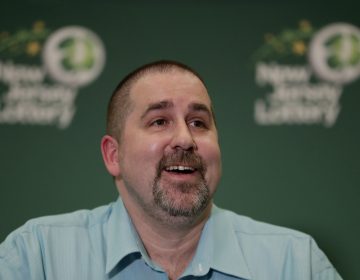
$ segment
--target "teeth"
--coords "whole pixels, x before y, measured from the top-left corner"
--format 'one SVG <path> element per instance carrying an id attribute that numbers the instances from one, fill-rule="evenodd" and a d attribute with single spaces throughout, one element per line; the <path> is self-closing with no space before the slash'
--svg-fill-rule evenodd
<path id="1" fill-rule="evenodd" d="M 169 171 L 175 171 L 177 170 L 182 171 L 187 170 L 194 171 L 194 168 L 187 166 L 169 166 L 171 167 L 167 167 L 166 170 Z"/>

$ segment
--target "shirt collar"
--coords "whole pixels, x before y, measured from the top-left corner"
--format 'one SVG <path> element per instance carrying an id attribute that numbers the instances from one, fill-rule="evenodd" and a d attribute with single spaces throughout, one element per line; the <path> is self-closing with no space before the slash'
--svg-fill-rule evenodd
<path id="1" fill-rule="evenodd" d="M 220 272 L 244 279 L 250 280 L 251 276 L 248 268 L 241 248 L 232 223 L 230 219 L 224 211 L 213 205 L 211 215 L 204 228 L 202 233 L 196 253 L 191 263 L 191 264 L 182 276 L 189 275 L 204 275 L 208 272 L 210 268 Z"/>
<path id="2" fill-rule="evenodd" d="M 224 212 L 213 204 L 211 215 L 203 230 L 196 253 L 190 265 L 183 275 L 205 275 L 211 268 L 223 273 L 250 280 L 251 278 L 245 259 L 234 230 L 233 225 Z M 140 252 L 144 258 L 148 258 L 146 252 L 120 197 L 113 205 L 112 211 L 110 214 L 107 232 L 107 244 L 106 273 L 111 272 L 122 259 L 131 253 Z"/>
<path id="3" fill-rule="evenodd" d="M 142 252 L 143 247 L 138 245 L 141 243 L 123 203 L 120 197 L 113 205 L 112 210 L 110 214 L 106 236 L 106 246 L 107 250 L 106 263 L 106 273 L 111 272 L 122 259 L 128 255 L 135 252 Z"/>

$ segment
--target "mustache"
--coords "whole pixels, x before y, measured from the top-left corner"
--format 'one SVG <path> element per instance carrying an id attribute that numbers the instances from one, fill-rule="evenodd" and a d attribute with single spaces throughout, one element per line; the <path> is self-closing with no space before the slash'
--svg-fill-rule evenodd
<path id="1" fill-rule="evenodd" d="M 157 171 L 157 175 L 160 177 L 162 171 L 167 167 L 175 165 L 180 165 L 189 166 L 197 170 L 201 175 L 204 178 L 206 170 L 206 166 L 201 156 L 192 151 L 189 151 L 179 150 L 175 152 L 167 155 L 164 155 L 161 159 L 158 165 Z"/>

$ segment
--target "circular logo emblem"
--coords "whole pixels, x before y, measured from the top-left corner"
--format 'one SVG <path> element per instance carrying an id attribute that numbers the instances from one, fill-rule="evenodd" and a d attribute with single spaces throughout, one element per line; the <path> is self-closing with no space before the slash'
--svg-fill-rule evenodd
<path id="1" fill-rule="evenodd" d="M 360 31 L 357 27 L 344 23 L 336 23 L 325 27 L 316 34 L 310 44 L 309 55 L 309 60 L 315 74 L 322 79 L 339 84 L 349 83 L 359 77 L 360 73 Z"/>
<path id="2" fill-rule="evenodd" d="M 44 47 L 43 56 L 45 66 L 47 71 L 52 78 L 57 81 L 73 87 L 78 87 L 83 86 L 93 81 L 101 72 L 104 66 L 105 60 L 105 53 L 103 45 L 101 41 L 95 33 L 85 28 L 77 26 L 72 26 L 59 29 L 48 38 Z"/>

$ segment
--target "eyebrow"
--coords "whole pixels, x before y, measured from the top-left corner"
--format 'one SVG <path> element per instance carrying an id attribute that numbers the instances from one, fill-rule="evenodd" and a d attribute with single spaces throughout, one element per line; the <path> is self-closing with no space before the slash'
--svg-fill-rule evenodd
<path id="1" fill-rule="evenodd" d="M 153 111 L 162 110 L 168 109 L 174 107 L 174 103 L 171 101 L 165 100 L 163 101 L 157 102 L 149 104 L 147 108 L 143 114 L 141 115 L 141 119 L 145 118 L 147 114 Z M 196 112 L 205 112 L 211 120 L 213 117 L 213 113 L 205 104 L 201 103 L 192 103 L 188 105 L 188 107 L 189 111 Z"/>
<path id="2" fill-rule="evenodd" d="M 169 108 L 174 107 L 174 106 L 173 102 L 165 100 L 166 101 L 162 101 L 154 103 L 149 104 L 149 105 L 146 110 L 141 116 L 141 119 L 143 119 L 148 113 L 152 111 L 168 109 Z"/>
<path id="3" fill-rule="evenodd" d="M 214 117 L 212 112 L 205 104 L 201 103 L 190 103 L 188 107 L 190 111 L 198 111 L 205 112 L 208 116 L 210 118 Z"/>

